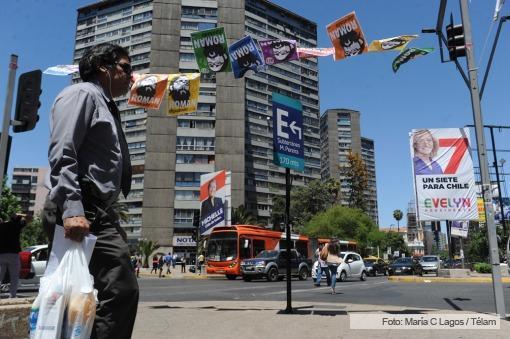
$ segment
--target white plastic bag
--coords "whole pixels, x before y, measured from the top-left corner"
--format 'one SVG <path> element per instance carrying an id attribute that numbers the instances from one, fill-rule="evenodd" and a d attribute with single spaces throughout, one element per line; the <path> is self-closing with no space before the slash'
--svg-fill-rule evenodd
<path id="1" fill-rule="evenodd" d="M 95 316 L 96 300 L 93 288 L 93 278 L 89 272 L 87 259 L 84 252 L 82 243 L 73 242 L 63 256 L 54 272 L 42 278 L 38 297 L 33 305 L 31 313 L 31 328 L 30 337 L 35 339 L 66 338 L 80 339 L 90 337 Z M 34 329 L 32 322 L 33 318 L 37 318 Z"/>

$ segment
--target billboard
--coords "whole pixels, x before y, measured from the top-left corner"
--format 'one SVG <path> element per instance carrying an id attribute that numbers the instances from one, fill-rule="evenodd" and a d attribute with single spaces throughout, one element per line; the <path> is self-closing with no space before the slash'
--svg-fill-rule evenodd
<path id="1" fill-rule="evenodd" d="M 410 134 L 410 147 L 418 216 L 419 221 L 452 220 L 478 220 L 477 196 L 473 170 L 469 137 L 469 130 L 465 128 L 450 128 L 448 129 L 415 129 Z"/>
<path id="2" fill-rule="evenodd" d="M 467 221 L 452 221 L 450 230 L 451 236 L 459 237 L 463 238 L 467 238 L 468 234 L 469 222 Z"/>
<path id="3" fill-rule="evenodd" d="M 210 233 L 215 226 L 225 226 L 230 219 L 230 200 L 231 196 L 230 173 L 224 170 L 220 171 L 201 175 L 200 195 L 201 207 L 199 231 L 201 235 L 206 235 Z"/>

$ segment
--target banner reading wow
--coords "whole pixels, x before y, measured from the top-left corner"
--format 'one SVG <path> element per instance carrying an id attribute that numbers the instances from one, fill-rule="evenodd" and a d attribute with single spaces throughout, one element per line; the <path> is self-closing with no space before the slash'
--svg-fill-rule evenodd
<path id="1" fill-rule="evenodd" d="M 410 134 L 410 148 L 413 164 L 414 180 L 419 221 L 442 220 L 478 220 L 477 201 L 476 191 L 470 147 L 469 132 L 468 128 L 453 128 L 451 129 L 423 129 L 413 130 Z"/>

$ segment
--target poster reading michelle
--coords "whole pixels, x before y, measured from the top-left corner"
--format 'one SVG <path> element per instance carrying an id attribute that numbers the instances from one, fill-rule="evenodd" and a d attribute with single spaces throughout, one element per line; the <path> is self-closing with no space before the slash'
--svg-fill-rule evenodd
<path id="1" fill-rule="evenodd" d="M 228 201 L 230 198 L 230 183 L 227 179 L 229 171 L 220 171 L 201 175 L 200 198 L 201 203 L 200 224 L 200 234 L 205 235 L 209 234 L 215 226 L 225 226 L 228 215 Z"/>
<path id="2" fill-rule="evenodd" d="M 450 129 L 415 129 L 410 134 L 410 148 L 413 167 L 414 181 L 419 221 L 452 220 L 478 220 L 476 191 L 471 154 L 469 132 L 468 128 L 452 128 Z"/>

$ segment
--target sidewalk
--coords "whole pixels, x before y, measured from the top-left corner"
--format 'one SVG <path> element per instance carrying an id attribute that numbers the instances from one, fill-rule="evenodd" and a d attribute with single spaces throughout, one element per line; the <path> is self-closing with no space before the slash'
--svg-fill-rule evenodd
<path id="1" fill-rule="evenodd" d="M 456 312 L 449 310 L 415 309 L 406 309 L 400 306 L 382 306 L 340 303 L 320 304 L 300 302 L 293 302 L 294 314 L 283 314 L 279 312 L 286 307 L 286 302 L 262 301 L 211 301 L 201 302 L 147 302 L 139 303 L 133 338 L 185 338 L 189 339 L 200 338 L 212 339 L 217 338 L 269 338 L 313 339 L 318 338 L 411 338 L 415 339 L 428 338 L 508 338 L 510 331 L 510 322 L 502 320 L 500 330 L 468 330 L 458 329 L 436 330 L 417 329 L 399 330 L 394 329 L 374 330 L 351 330 L 349 314 L 358 313 L 381 313 L 390 316 L 394 314 L 474 314 L 467 312 Z"/>
<path id="2" fill-rule="evenodd" d="M 208 275 L 205 271 L 205 266 L 202 274 L 189 272 L 190 265 L 186 265 L 186 273 L 181 273 L 181 267 L 177 265 L 175 269 L 171 269 L 171 274 L 166 274 L 167 267 L 164 267 L 162 274 L 162 279 L 217 279 L 222 280 L 226 279 L 225 275 L 220 275 L 216 274 L 212 275 Z M 150 273 L 151 269 L 149 268 L 142 268 L 139 273 L 140 277 L 144 277 L 145 278 L 150 277 L 155 278 L 159 278 L 159 269 L 157 273 L 158 274 Z"/>
<path id="3" fill-rule="evenodd" d="M 492 275 L 490 274 L 471 273 L 471 276 L 467 277 L 436 277 L 431 275 L 417 276 L 404 275 L 400 276 L 389 276 L 388 279 L 389 281 L 400 282 L 407 282 L 430 283 L 492 283 Z M 502 277 L 502 283 L 510 283 L 510 277 Z"/>

